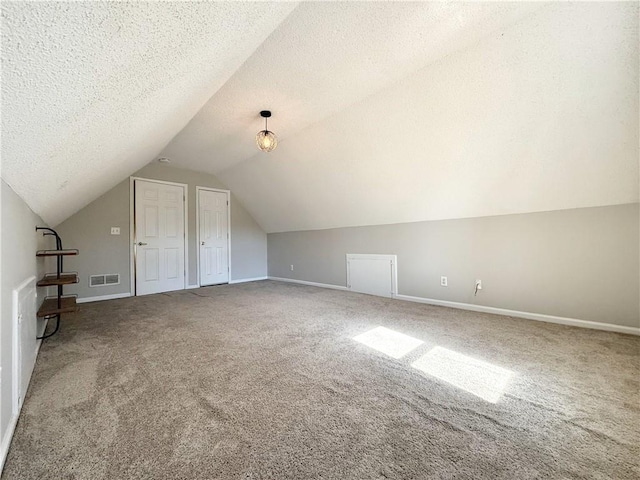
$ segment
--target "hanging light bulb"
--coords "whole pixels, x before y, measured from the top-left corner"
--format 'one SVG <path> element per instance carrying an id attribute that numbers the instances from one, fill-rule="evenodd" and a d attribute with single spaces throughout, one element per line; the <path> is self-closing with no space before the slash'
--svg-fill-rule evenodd
<path id="1" fill-rule="evenodd" d="M 257 133 L 256 138 L 256 142 L 259 149 L 264 152 L 271 152 L 276 148 L 278 143 L 276 135 L 272 132 L 268 130 L 267 125 L 267 120 L 271 115 L 271 111 L 261 111 L 260 114 L 265 120 L 265 129 Z"/>

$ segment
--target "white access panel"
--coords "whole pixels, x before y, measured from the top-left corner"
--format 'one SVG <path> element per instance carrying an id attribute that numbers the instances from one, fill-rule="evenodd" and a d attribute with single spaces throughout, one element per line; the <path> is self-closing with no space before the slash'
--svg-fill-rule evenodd
<path id="1" fill-rule="evenodd" d="M 347 272 L 347 288 L 351 291 L 385 297 L 392 298 L 397 294 L 397 255 L 369 254 L 346 254 Z"/>
<path id="2" fill-rule="evenodd" d="M 14 328 L 13 351 L 13 414 L 18 414 L 23 402 L 35 364 L 37 352 L 37 313 L 36 277 L 31 277 L 13 291 L 13 324 Z"/>

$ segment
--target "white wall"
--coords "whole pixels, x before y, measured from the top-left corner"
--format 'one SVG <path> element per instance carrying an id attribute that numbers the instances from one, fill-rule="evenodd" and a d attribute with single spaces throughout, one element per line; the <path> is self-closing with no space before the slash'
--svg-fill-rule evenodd
<path id="1" fill-rule="evenodd" d="M 1 440 L 0 465 L 4 460 L 11 434 L 16 419 L 13 415 L 12 392 L 13 349 L 12 344 L 14 329 L 12 314 L 12 291 L 31 276 L 42 277 L 45 267 L 44 260 L 36 258 L 35 254 L 38 249 L 53 247 L 49 236 L 45 238 L 34 230 L 36 226 L 44 226 L 41 218 L 34 214 L 22 199 L 2 180 L 0 184 L 1 204 L 1 268 L 0 339 L 0 435 Z M 46 294 L 45 289 L 39 288 L 38 293 L 38 306 Z M 39 333 L 44 325 L 42 321 L 37 321 Z M 35 318 L 28 320 L 36 322 Z"/>

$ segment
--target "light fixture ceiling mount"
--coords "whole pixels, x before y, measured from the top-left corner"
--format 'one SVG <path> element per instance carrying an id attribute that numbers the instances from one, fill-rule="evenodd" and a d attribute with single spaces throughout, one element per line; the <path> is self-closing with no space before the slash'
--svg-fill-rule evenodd
<path id="1" fill-rule="evenodd" d="M 276 135 L 272 132 L 268 130 L 267 125 L 267 120 L 271 115 L 271 111 L 267 110 L 264 110 L 259 113 L 265 120 L 265 129 L 259 132 L 256 136 L 256 143 L 259 149 L 264 152 L 271 152 L 276 148 L 278 143 Z"/>

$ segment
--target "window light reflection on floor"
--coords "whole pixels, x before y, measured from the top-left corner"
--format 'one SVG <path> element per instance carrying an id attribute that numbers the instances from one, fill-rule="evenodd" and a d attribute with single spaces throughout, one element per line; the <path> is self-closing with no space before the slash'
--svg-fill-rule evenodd
<path id="1" fill-rule="evenodd" d="M 373 329 L 353 338 L 359 342 L 392 357 L 398 359 L 402 357 L 424 343 L 420 340 L 384 327 L 377 327 Z"/>
<path id="2" fill-rule="evenodd" d="M 513 373 L 512 371 L 490 364 L 442 347 L 436 346 L 411 364 L 414 368 L 444 381 L 492 403 L 496 403 L 502 395 Z"/>

